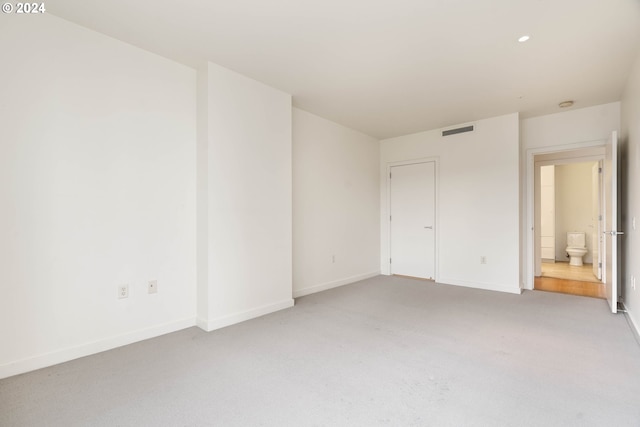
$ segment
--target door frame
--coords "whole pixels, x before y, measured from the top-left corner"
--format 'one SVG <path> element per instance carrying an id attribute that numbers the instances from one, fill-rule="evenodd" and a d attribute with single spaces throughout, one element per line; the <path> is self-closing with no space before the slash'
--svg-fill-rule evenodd
<path id="1" fill-rule="evenodd" d="M 592 168 L 592 198 L 594 194 L 593 190 L 594 184 L 594 179 L 597 183 L 597 198 L 598 214 L 599 218 L 597 219 L 595 228 L 597 237 L 597 242 L 592 242 L 592 244 L 598 248 L 598 254 L 597 258 L 598 266 L 595 265 L 596 260 L 593 260 L 594 266 L 597 272 L 596 276 L 602 283 L 603 279 L 602 273 L 604 269 L 604 265 L 606 261 L 602 259 L 603 249 L 603 236 L 605 209 L 606 209 L 604 197 L 604 190 L 603 174 L 604 160 L 600 160 L 597 164 L 592 167 L 599 169 L 595 173 Z"/>
<path id="2" fill-rule="evenodd" d="M 624 234 L 620 229 L 621 224 L 619 220 L 620 210 L 620 181 L 619 140 L 618 131 L 612 131 L 610 136 L 606 143 L 605 156 L 603 164 L 603 186 L 605 190 L 604 197 L 605 211 L 603 227 L 603 234 L 607 235 L 604 240 L 605 252 L 603 259 L 603 271 L 606 287 L 606 296 L 612 313 L 617 313 L 620 300 L 620 268 L 621 240 L 617 237 Z"/>
<path id="3" fill-rule="evenodd" d="M 535 223 L 536 225 L 535 204 L 535 174 L 536 164 L 535 157 L 539 155 L 550 154 L 556 154 L 564 152 L 569 152 L 592 148 L 604 148 L 606 144 L 606 139 L 587 141 L 555 146 L 532 148 L 526 150 L 525 169 L 525 196 L 523 199 L 525 217 L 523 222 L 524 228 L 522 232 L 523 242 L 523 261 L 522 288 L 528 290 L 534 290 L 534 279 L 536 270 Z M 563 162 L 568 163 L 577 159 L 586 161 L 597 160 L 596 156 L 590 155 L 581 156 L 578 154 L 574 156 L 568 156 Z M 538 160 L 537 164 L 546 163 Z"/>
<path id="4" fill-rule="evenodd" d="M 435 192 L 434 199 L 434 265 L 434 281 L 439 283 L 439 241 L 440 237 L 439 222 L 439 158 L 438 156 L 391 162 L 386 163 L 386 207 L 387 217 L 385 220 L 387 223 L 387 250 L 390 258 L 392 257 L 391 246 L 391 234 L 392 234 L 390 217 L 391 207 L 391 180 L 390 176 L 392 167 L 434 162 L 434 188 Z M 385 263 L 386 269 L 386 274 L 391 274 L 391 267 L 389 262 Z"/>
<path id="5" fill-rule="evenodd" d="M 602 163 L 604 158 L 604 154 L 602 155 L 594 155 L 576 156 L 553 160 L 539 161 L 534 161 L 534 193 L 534 213 L 534 276 L 539 274 L 541 271 L 541 258 L 539 250 L 540 245 L 538 242 L 538 237 L 535 231 L 535 227 L 539 222 L 540 219 L 538 213 L 536 200 L 537 192 L 535 186 L 537 179 L 536 177 L 540 167 L 553 165 L 554 166 L 565 165 L 575 163 L 580 163 L 597 162 L 600 166 Z M 604 205 L 601 199 L 601 202 L 599 207 L 600 215 L 604 216 Z M 603 188 L 601 183 L 597 189 L 602 196 Z M 600 237 L 600 233 L 598 231 L 598 237 Z M 601 255 L 599 252 L 599 258 Z"/>

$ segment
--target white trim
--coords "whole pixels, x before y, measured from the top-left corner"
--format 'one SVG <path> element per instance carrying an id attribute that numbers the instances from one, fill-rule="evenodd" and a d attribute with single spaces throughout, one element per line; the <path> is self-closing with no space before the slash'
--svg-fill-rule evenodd
<path id="1" fill-rule="evenodd" d="M 199 317 L 197 317 L 196 320 L 196 326 L 205 331 L 207 331 L 208 323 L 207 319 Z"/>
<path id="2" fill-rule="evenodd" d="M 349 284 L 366 279 L 380 275 L 380 270 L 372 272 L 349 277 L 304 288 L 295 290 L 293 292 L 293 297 L 296 298 L 312 294 L 334 288 Z"/>
<path id="3" fill-rule="evenodd" d="M 597 162 L 603 159 L 604 154 L 602 155 L 579 156 L 568 158 L 558 159 L 554 160 L 538 161 L 534 162 L 535 167 L 541 166 L 558 165 L 562 165 L 578 163 L 593 162 Z"/>
<path id="4" fill-rule="evenodd" d="M 16 361 L 0 366 L 0 378 L 4 378 L 47 367 L 116 348 L 177 331 L 194 326 L 197 323 L 194 317 L 188 318 L 143 329 L 124 334 L 63 349 L 29 358 Z"/>
<path id="5" fill-rule="evenodd" d="M 526 217 L 524 223 L 525 229 L 523 234 L 525 258 L 524 261 L 524 289 L 532 290 L 534 285 L 535 249 L 534 223 L 535 221 L 534 211 L 535 207 L 534 180 L 535 162 L 534 160 L 536 155 L 556 153 L 566 151 L 572 151 L 589 148 L 605 146 L 607 140 L 595 140 L 555 146 L 531 148 L 526 150 L 526 182 L 525 205 L 524 209 Z M 567 163 L 570 159 L 563 159 Z"/>
<path id="6" fill-rule="evenodd" d="M 386 167 L 386 188 L 387 220 L 391 213 L 391 180 L 390 176 L 392 167 L 434 162 L 434 204 L 434 228 L 435 232 L 434 241 L 434 281 L 439 282 L 439 239 L 440 235 L 439 228 L 439 205 L 439 156 L 432 156 L 434 157 L 421 158 L 401 161 L 387 162 Z M 387 231 L 388 255 L 392 258 L 391 245 L 391 224 L 388 224 Z M 387 275 L 391 275 L 391 270 L 390 266 L 387 262 L 381 270 L 381 274 Z"/>
<path id="7" fill-rule="evenodd" d="M 444 278 L 436 284 L 443 285 L 449 285 L 465 287 L 484 290 L 502 292 L 516 294 L 521 294 L 522 290 L 518 284 L 512 285 L 498 285 L 491 283 L 471 282 L 455 279 L 448 279 Z"/>
<path id="8" fill-rule="evenodd" d="M 197 326 L 208 332 L 228 326 L 265 315 L 294 306 L 294 301 L 292 298 L 279 302 L 265 305 L 257 308 L 235 313 L 212 319 L 205 319 L 199 318 L 197 321 Z"/>
<path id="9" fill-rule="evenodd" d="M 640 343 L 640 323 L 637 322 L 633 317 L 625 304 L 623 302 L 623 306 L 625 310 L 624 314 L 630 326 L 636 337 L 639 341 Z"/>

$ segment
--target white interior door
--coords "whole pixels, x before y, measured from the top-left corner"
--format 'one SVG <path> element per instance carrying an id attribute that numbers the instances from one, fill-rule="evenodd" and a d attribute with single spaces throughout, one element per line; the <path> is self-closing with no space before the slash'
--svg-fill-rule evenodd
<path id="1" fill-rule="evenodd" d="M 428 279 L 434 279 L 435 273 L 435 162 L 425 162 L 391 167 L 390 184 L 390 253 L 391 273 Z"/>
<path id="2" fill-rule="evenodd" d="M 601 254 L 602 238 L 602 230 L 601 221 L 602 217 L 601 210 L 601 173 L 602 169 L 601 162 L 593 164 L 592 171 L 592 219 L 593 235 L 592 240 L 593 244 L 592 255 L 592 267 L 594 276 L 600 281 L 602 278 L 601 266 L 602 264 Z"/>
<path id="3" fill-rule="evenodd" d="M 618 235 L 624 234 L 617 229 L 618 203 L 618 159 L 617 132 L 613 131 L 611 136 L 606 145 L 605 158 L 603 166 L 603 173 L 605 208 L 604 247 L 605 253 L 604 257 L 605 261 L 603 274 L 605 278 L 607 299 L 613 314 L 617 312 L 618 292 L 618 276 L 617 247 Z"/>

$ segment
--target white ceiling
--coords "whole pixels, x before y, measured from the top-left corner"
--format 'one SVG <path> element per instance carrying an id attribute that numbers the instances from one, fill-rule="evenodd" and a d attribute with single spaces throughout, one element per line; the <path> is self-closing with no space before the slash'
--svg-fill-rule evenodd
<path id="1" fill-rule="evenodd" d="M 57 0 L 46 3 L 47 12 L 193 67 L 208 60 L 292 94 L 295 106 L 381 139 L 519 111 L 524 117 L 556 112 L 560 101 L 573 99 L 577 108 L 619 100 L 633 61 L 640 48 L 640 0 L 225 0 L 168 1 L 164 0 Z M 516 39 L 526 33 L 532 37 L 527 43 L 518 43 Z"/>

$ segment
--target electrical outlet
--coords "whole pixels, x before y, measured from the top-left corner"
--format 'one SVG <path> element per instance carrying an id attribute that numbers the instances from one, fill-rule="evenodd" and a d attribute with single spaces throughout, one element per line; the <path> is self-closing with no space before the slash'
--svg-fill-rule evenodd
<path id="1" fill-rule="evenodd" d="M 486 256 L 481 256 L 480 259 L 480 263 L 483 264 L 487 264 L 487 261 Z"/>
<path id="2" fill-rule="evenodd" d="M 129 294 L 129 288 L 128 284 L 123 284 L 125 285 L 119 285 L 118 288 L 118 299 L 128 298 Z"/>
<path id="3" fill-rule="evenodd" d="M 157 286 L 157 280 L 152 280 L 148 281 L 148 293 L 150 294 L 157 293 L 158 289 Z"/>

